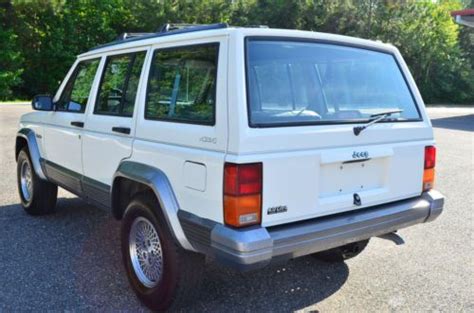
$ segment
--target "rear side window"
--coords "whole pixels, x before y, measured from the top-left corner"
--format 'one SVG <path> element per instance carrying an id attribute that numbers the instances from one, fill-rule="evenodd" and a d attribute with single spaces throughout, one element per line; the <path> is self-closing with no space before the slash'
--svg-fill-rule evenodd
<path id="1" fill-rule="evenodd" d="M 198 124 L 215 125 L 215 106 L 216 82 L 218 55 L 218 43 L 175 48 L 155 51 L 151 67 L 148 85 L 145 118 L 150 119 Z"/>
<path id="2" fill-rule="evenodd" d="M 141 72 L 145 56 L 145 52 L 134 53 L 107 57 L 106 63 L 100 85 L 94 112 L 96 114 L 127 116 L 132 116 Z"/>
<path id="3" fill-rule="evenodd" d="M 85 112 L 86 107 L 90 93 L 91 88 L 97 69 L 99 63 L 99 59 L 95 59 L 93 60 L 81 61 L 76 67 L 65 87 L 58 102 L 55 104 L 58 111 L 66 111 L 82 113 Z"/>

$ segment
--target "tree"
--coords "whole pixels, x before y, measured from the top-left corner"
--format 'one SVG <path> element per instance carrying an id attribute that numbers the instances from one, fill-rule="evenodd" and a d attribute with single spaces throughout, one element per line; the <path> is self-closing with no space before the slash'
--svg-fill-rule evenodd
<path id="1" fill-rule="evenodd" d="M 276 28 L 287 28 L 326 32 L 359 37 L 391 43 L 400 49 L 415 79 L 426 102 L 457 102 L 474 103 L 474 31 L 465 27 L 460 28 L 449 15 L 450 11 L 473 4 L 473 0 L 439 0 L 435 2 L 426 0 L 341 0 L 337 1 L 319 0 L 155 0 L 103 0 L 99 1 L 83 0 L 12 0 L 0 4 L 0 8 L 8 8 L 8 18 L 2 18 L 0 33 L 2 48 L 0 55 L 0 97 L 30 97 L 37 93 L 54 92 L 77 55 L 97 45 L 112 41 L 122 32 L 154 32 L 165 23 L 206 23 L 227 22 L 232 25 L 265 25 Z"/>
<path id="2" fill-rule="evenodd" d="M 372 39 L 377 39 L 391 43 L 398 47 L 405 59 L 426 102 L 431 103 L 441 102 L 450 103 L 474 102 L 474 74 L 471 63 L 465 57 L 459 42 L 459 26 L 455 24 L 450 15 L 450 11 L 459 8 L 459 3 L 455 1 L 444 1 L 438 4 L 430 2 L 410 2 L 403 5 L 398 3 L 382 6 L 379 11 Z"/>
<path id="3" fill-rule="evenodd" d="M 22 62 L 23 60 L 17 46 L 17 35 L 14 33 L 9 24 L 8 3 L 4 3 L 0 8 L 0 43 L 2 43 L 2 47 L 0 51 L 0 100 L 5 100 L 15 98 L 12 89 L 20 84 L 22 81 L 20 77 L 22 73 Z"/>
<path id="4" fill-rule="evenodd" d="M 35 94 L 53 92 L 58 85 L 65 72 L 64 63 L 69 62 L 74 58 L 70 47 L 64 45 L 64 31 L 59 14 L 60 10 L 60 6 L 58 3 L 46 0 L 40 0 L 32 2 L 13 2 L 14 11 L 13 26 L 15 33 L 18 37 L 18 45 L 24 57 L 22 79 L 24 83 L 16 88 L 15 92 L 21 96 L 30 98 Z"/>

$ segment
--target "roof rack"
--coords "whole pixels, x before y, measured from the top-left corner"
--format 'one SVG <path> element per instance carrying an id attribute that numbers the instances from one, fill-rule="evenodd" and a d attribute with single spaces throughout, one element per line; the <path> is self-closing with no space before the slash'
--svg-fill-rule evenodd
<path id="1" fill-rule="evenodd" d="M 215 25 L 221 25 L 219 24 L 195 24 L 177 23 L 167 23 L 163 25 L 157 30 L 157 33 L 161 33 L 178 30 L 181 29 L 187 29 L 195 27 L 199 27 Z"/>
<path id="2" fill-rule="evenodd" d="M 123 33 L 118 36 L 117 35 L 116 41 L 121 41 L 132 38 L 138 37 L 145 36 L 153 34 L 154 33 L 129 33 L 125 32 L 127 33 Z"/>
<path id="3" fill-rule="evenodd" d="M 244 27 L 251 28 L 256 28 L 267 29 L 270 27 L 267 25 L 262 25 L 258 24 L 260 25 L 247 25 Z"/>
<path id="4" fill-rule="evenodd" d="M 107 47 L 130 42 L 135 41 L 166 36 L 181 34 L 185 33 L 201 31 L 219 29 L 227 28 L 230 26 L 226 23 L 206 24 L 171 24 L 167 23 L 160 27 L 159 31 L 155 33 L 124 33 L 118 36 L 116 40 L 102 45 L 96 46 L 88 51 L 91 51 Z"/>

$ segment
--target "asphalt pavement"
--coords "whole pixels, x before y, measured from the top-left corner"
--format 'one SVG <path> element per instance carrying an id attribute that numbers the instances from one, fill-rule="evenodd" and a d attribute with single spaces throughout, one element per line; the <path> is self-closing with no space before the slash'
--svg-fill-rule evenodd
<path id="1" fill-rule="evenodd" d="M 428 110 L 435 129 L 438 151 L 436 188 L 447 196 L 444 213 L 433 223 L 418 225 L 399 232 L 406 242 L 402 247 L 381 239 L 373 239 L 361 255 L 342 264 L 330 265 L 308 257 L 296 259 L 283 266 L 272 266 L 257 272 L 242 274 L 231 271 L 209 262 L 206 267 L 201 299 L 183 311 L 190 312 L 287 312 L 300 310 L 306 312 L 357 312 L 430 311 L 474 311 L 474 115 L 474 108 L 445 109 L 435 108 Z M 30 217 L 20 208 L 16 185 L 16 167 L 13 149 L 19 116 L 30 110 L 28 105 L 0 104 L 0 311 L 91 311 L 95 312 L 130 311 L 145 311 L 129 287 L 121 261 L 119 242 L 119 223 L 107 212 L 89 205 L 66 191 L 60 190 L 57 214 L 41 217 Z"/>

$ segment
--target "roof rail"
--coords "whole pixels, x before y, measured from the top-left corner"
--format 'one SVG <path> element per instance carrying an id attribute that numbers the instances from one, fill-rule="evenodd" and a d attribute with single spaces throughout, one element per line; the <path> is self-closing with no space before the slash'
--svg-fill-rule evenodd
<path id="1" fill-rule="evenodd" d="M 184 29 L 194 27 L 208 26 L 210 24 L 196 24 L 176 23 L 165 23 L 167 24 L 163 24 L 157 31 L 157 33 L 160 33 L 172 31 L 180 29 Z"/>
<path id="2" fill-rule="evenodd" d="M 267 25 L 247 25 L 244 27 L 251 28 L 258 28 L 267 29 L 270 27 Z"/>
<path id="3" fill-rule="evenodd" d="M 95 47 L 89 50 L 90 51 L 96 50 L 102 48 L 135 41 L 166 36 L 181 34 L 185 33 L 227 28 L 230 26 L 226 23 L 217 23 L 215 24 L 165 24 L 161 27 L 159 31 L 155 33 L 124 33 L 118 36 L 117 40 L 101 45 Z"/>
<path id="4" fill-rule="evenodd" d="M 117 35 L 116 41 L 119 41 L 126 40 L 126 39 L 138 37 L 145 36 L 153 34 L 154 33 L 129 33 L 125 32 L 127 33 L 123 33 L 118 36 Z"/>

